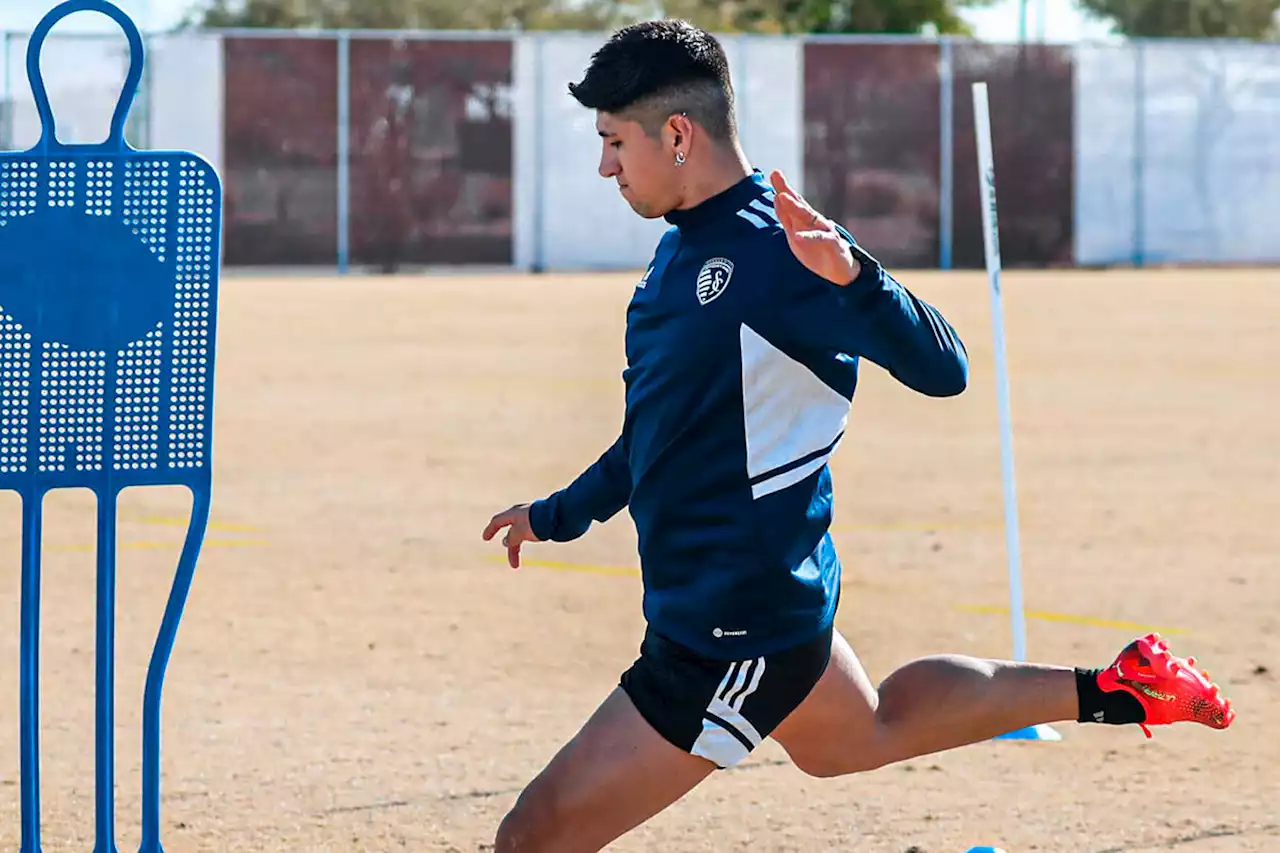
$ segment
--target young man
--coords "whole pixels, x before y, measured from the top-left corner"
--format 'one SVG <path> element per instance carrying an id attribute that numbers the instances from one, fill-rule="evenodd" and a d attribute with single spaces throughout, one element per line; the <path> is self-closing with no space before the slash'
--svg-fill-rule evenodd
<path id="1" fill-rule="evenodd" d="M 778 741 L 801 770 L 819 777 L 847 774 L 977 742 L 1033 724 L 1073 721 L 1144 726 L 1191 721 L 1222 730 L 1234 720 L 1230 705 L 1207 677 L 1153 634 L 1134 641 L 1102 671 L 941 655 L 909 662 L 875 687 L 834 625 L 841 571 L 829 534 L 832 492 L 827 462 L 843 436 L 862 357 L 925 396 L 956 396 L 966 388 L 968 364 L 962 341 L 938 311 L 903 288 L 848 233 L 812 208 L 777 172 L 768 181 L 750 168 L 736 137 L 733 94 L 724 54 L 713 36 L 680 21 L 658 21 L 621 29 L 595 54 L 582 82 L 569 88 L 580 104 L 595 111 L 603 149 L 599 169 L 639 215 L 670 222 L 627 310 L 625 422 L 618 441 L 568 487 L 531 505 L 520 504 L 494 516 L 482 534 L 488 541 L 502 528 L 511 567 L 518 567 L 522 543 L 571 540 L 628 506 L 638 529 L 647 629 L 638 658 L 597 712 L 524 791 L 497 831 L 496 853 L 586 853 L 600 849 L 682 797 L 714 770 L 739 763 L 768 736 Z"/>

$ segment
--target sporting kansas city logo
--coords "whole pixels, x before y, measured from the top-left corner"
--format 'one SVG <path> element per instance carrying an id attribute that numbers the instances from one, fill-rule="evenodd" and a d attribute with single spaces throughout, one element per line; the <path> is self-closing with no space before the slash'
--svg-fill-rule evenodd
<path id="1" fill-rule="evenodd" d="M 733 264 L 730 260 L 723 258 L 713 258 L 706 262 L 699 273 L 697 281 L 697 297 L 701 305 L 705 305 L 712 301 L 724 292 L 730 280 L 733 270 Z"/>

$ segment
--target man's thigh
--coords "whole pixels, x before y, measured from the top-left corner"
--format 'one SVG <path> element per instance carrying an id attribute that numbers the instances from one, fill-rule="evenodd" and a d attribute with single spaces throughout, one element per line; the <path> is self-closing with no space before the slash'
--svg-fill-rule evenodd
<path id="1" fill-rule="evenodd" d="M 745 759 L 808 694 L 825 669 L 832 645 L 829 632 L 795 648 L 745 661 L 710 660 L 657 634 L 647 633 L 636 661 L 623 675 L 619 687 L 522 795 L 499 835 L 498 853 L 510 850 L 595 851 L 679 799 L 715 769 L 732 767 Z"/>
<path id="2" fill-rule="evenodd" d="M 777 728 L 772 736 L 784 749 L 799 769 L 814 776 L 831 776 L 879 767 L 891 758 L 882 753 L 883 742 L 877 717 L 878 699 L 877 690 L 847 640 L 838 632 L 833 632 L 831 654 L 825 670 L 809 695 Z"/>
<path id="3" fill-rule="evenodd" d="M 616 687 L 578 733 L 554 757 L 544 770 L 528 785 L 498 830 L 495 853 L 594 853 L 680 799 L 715 769 L 715 764 L 672 745 L 641 716 L 625 691 Z"/>

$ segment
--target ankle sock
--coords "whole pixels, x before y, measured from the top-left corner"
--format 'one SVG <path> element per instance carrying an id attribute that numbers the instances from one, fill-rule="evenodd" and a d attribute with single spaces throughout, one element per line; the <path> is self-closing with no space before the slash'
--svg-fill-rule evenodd
<path id="1" fill-rule="evenodd" d="M 1117 725 L 1132 724 L 1145 722 L 1146 714 L 1140 702 L 1133 696 L 1123 691 L 1105 692 L 1098 686 L 1097 679 L 1102 669 L 1075 669 L 1079 711 L 1078 723 L 1099 723 Z"/>

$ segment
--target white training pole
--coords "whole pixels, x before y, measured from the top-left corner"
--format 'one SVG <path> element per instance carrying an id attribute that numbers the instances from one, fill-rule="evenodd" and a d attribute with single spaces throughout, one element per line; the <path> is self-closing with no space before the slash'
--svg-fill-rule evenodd
<path id="1" fill-rule="evenodd" d="M 973 83 L 973 97 L 986 265 L 989 279 L 994 337 L 994 349 L 999 406 L 999 419 L 1007 551 L 1014 660 L 1026 661 L 1026 634 L 1021 575 L 1020 547 L 1009 391 L 1001 285 L 1001 264 L 993 151 L 987 83 Z"/>

